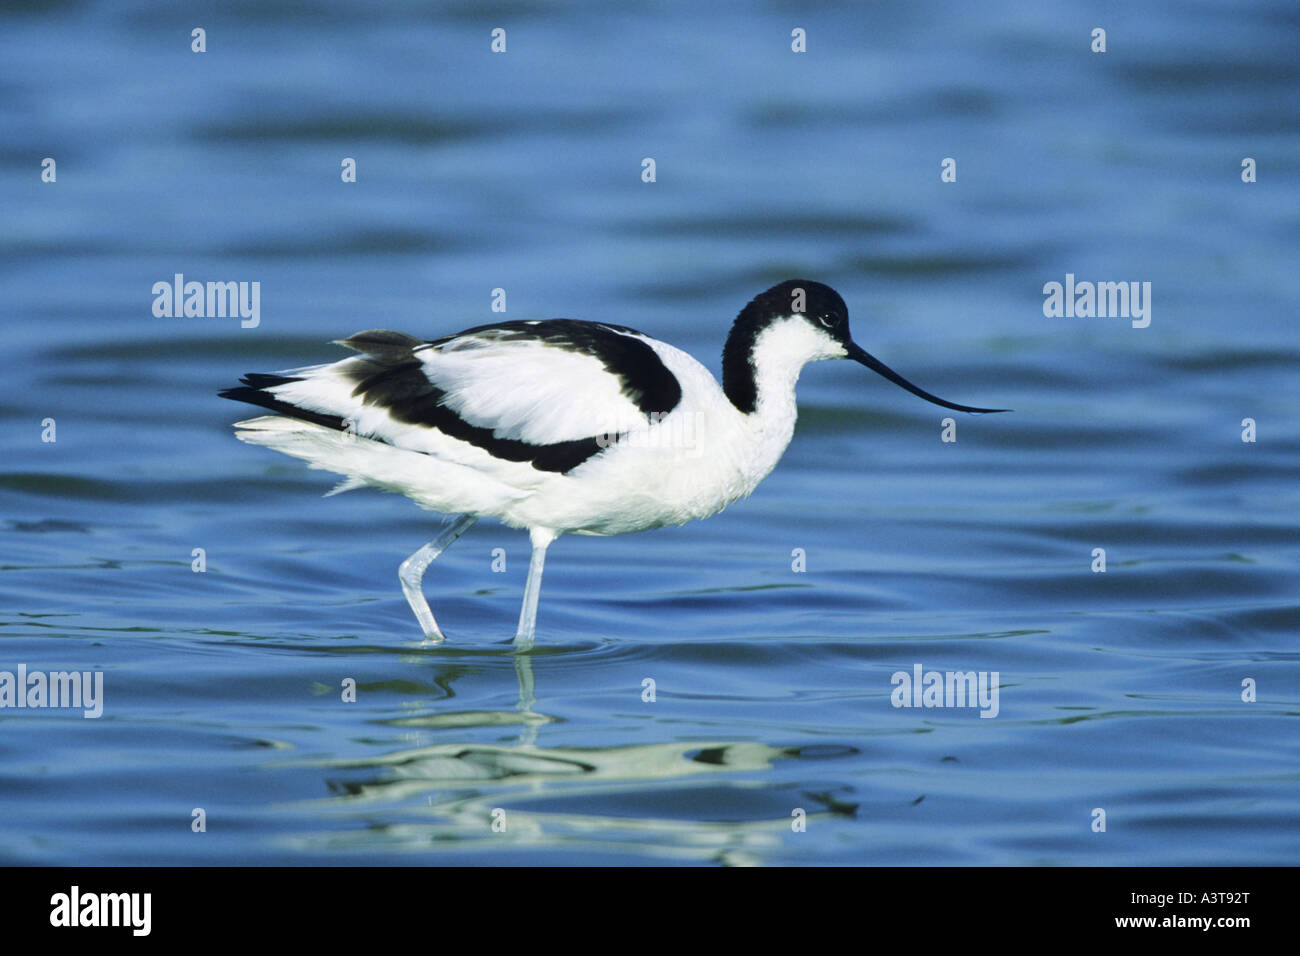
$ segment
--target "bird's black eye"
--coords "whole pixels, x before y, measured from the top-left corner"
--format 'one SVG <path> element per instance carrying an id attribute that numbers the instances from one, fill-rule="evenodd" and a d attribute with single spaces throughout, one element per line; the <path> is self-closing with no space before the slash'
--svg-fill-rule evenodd
<path id="1" fill-rule="evenodd" d="M 833 326 L 833 320 L 827 316 L 817 316 L 817 320 L 824 328 L 831 329 Z"/>

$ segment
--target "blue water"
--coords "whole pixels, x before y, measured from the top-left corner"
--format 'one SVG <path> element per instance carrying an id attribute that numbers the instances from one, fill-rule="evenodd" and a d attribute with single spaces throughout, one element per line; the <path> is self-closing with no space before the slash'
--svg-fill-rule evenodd
<path id="1" fill-rule="evenodd" d="M 0 13 L 0 290 L 7 361 L 0 392 L 0 669 L 103 671 L 104 712 L 0 709 L 0 861 L 11 863 L 1293 864 L 1300 862 L 1299 395 L 1300 12 L 1286 0 L 1221 4 L 979 3 L 550 5 L 267 3 L 182 7 L 129 1 L 17 6 Z M 437 532 L 437 519 L 396 496 L 364 491 L 322 500 L 333 477 L 233 439 L 230 424 L 249 412 L 215 396 L 242 375 L 341 358 L 331 340 L 375 326 L 431 337 L 495 319 L 567 316 L 628 324 L 686 348 L 715 370 L 728 323 L 751 295 L 794 275 L 831 283 L 848 301 L 856 340 L 907 377 L 953 401 L 1016 409 L 1012 415 L 956 418 L 956 442 L 943 442 L 941 411 L 849 362 L 809 366 L 800 384 L 800 426 L 783 462 L 752 498 L 703 523 L 613 539 L 564 537 L 550 549 L 534 652 L 517 657 L 510 642 L 528 560 L 527 536 L 483 521 L 434 565 L 425 588 L 450 641 L 424 649 L 395 577 L 398 563 Z M 153 317 L 151 286 L 180 272 L 192 279 L 260 282 L 261 320 Z M 1151 282 L 1151 321 L 1044 316 L 1044 283 L 1077 280 Z M 891 674 L 923 670 L 998 672 L 999 710 L 893 707 Z M 490 52 L 492 27 L 506 28 L 507 52 Z M 206 28 L 207 53 L 190 52 L 193 27 Z M 1107 29 L 1107 53 L 1089 51 L 1095 26 Z M 507 290 L 507 315 L 491 312 L 492 289 Z M 344 157 L 357 160 L 357 183 L 340 182 Z M 793 28 L 807 30 L 807 53 L 790 51 Z"/>

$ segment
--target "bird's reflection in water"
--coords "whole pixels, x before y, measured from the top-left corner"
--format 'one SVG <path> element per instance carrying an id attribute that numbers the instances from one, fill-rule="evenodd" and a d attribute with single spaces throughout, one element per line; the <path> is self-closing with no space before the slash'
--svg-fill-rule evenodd
<path id="1" fill-rule="evenodd" d="M 750 741 L 696 740 L 594 748 L 539 746 L 542 728 L 558 719 L 538 712 L 531 654 L 521 647 L 512 654 L 519 700 L 513 711 L 448 712 L 386 720 L 387 725 L 415 728 L 448 739 L 469 728 L 520 726 L 516 744 L 463 743 L 453 739 L 358 760 L 330 760 L 322 765 L 340 773 L 326 781 L 332 793 L 323 808 L 356 817 L 362 826 L 290 838 L 287 842 L 303 852 L 356 852 L 545 850 L 648 855 L 678 860 L 742 865 L 760 863 L 790 835 L 793 808 L 803 808 L 809 817 L 853 814 L 857 806 L 756 778 L 780 759 L 799 759 L 799 750 Z"/>

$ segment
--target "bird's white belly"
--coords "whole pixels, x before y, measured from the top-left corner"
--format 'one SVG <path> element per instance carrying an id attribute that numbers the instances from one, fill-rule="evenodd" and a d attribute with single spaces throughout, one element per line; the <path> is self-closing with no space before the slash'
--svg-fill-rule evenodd
<path id="1" fill-rule="evenodd" d="M 727 455 L 714 455 L 704 442 L 694 449 L 638 444 L 626 439 L 570 472 L 550 479 L 525 498 L 510 504 L 501 516 L 506 523 L 524 527 L 546 527 L 563 532 L 610 535 L 680 524 L 715 513 L 748 492 L 742 474 Z M 652 429 L 644 437 L 648 442 L 656 437 Z"/>
<path id="2" fill-rule="evenodd" d="M 775 465 L 793 433 L 793 419 L 774 434 L 737 427 L 732 409 L 706 410 L 686 408 L 678 420 L 668 415 L 662 422 L 624 440 L 565 475 L 557 475 L 525 498 L 510 504 L 501 517 L 506 523 L 523 527 L 547 527 L 561 532 L 609 535 L 677 525 L 712 515 L 752 492 Z M 688 427 L 683 419 L 693 416 Z"/>

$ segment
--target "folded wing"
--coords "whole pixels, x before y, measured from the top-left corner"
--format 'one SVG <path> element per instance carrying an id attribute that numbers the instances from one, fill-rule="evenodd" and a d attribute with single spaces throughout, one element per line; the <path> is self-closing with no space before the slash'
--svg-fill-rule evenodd
<path id="1" fill-rule="evenodd" d="M 246 375 L 243 386 L 222 392 L 222 396 L 262 406 L 276 412 L 411 450 L 467 464 L 485 453 L 501 460 L 528 463 L 540 471 L 567 472 L 610 445 L 613 435 L 637 431 L 676 407 L 681 397 L 680 384 L 640 332 L 620 327 L 571 319 L 485 325 L 427 343 L 398 332 L 371 329 L 339 342 L 361 354 L 343 361 L 271 375 Z"/>

